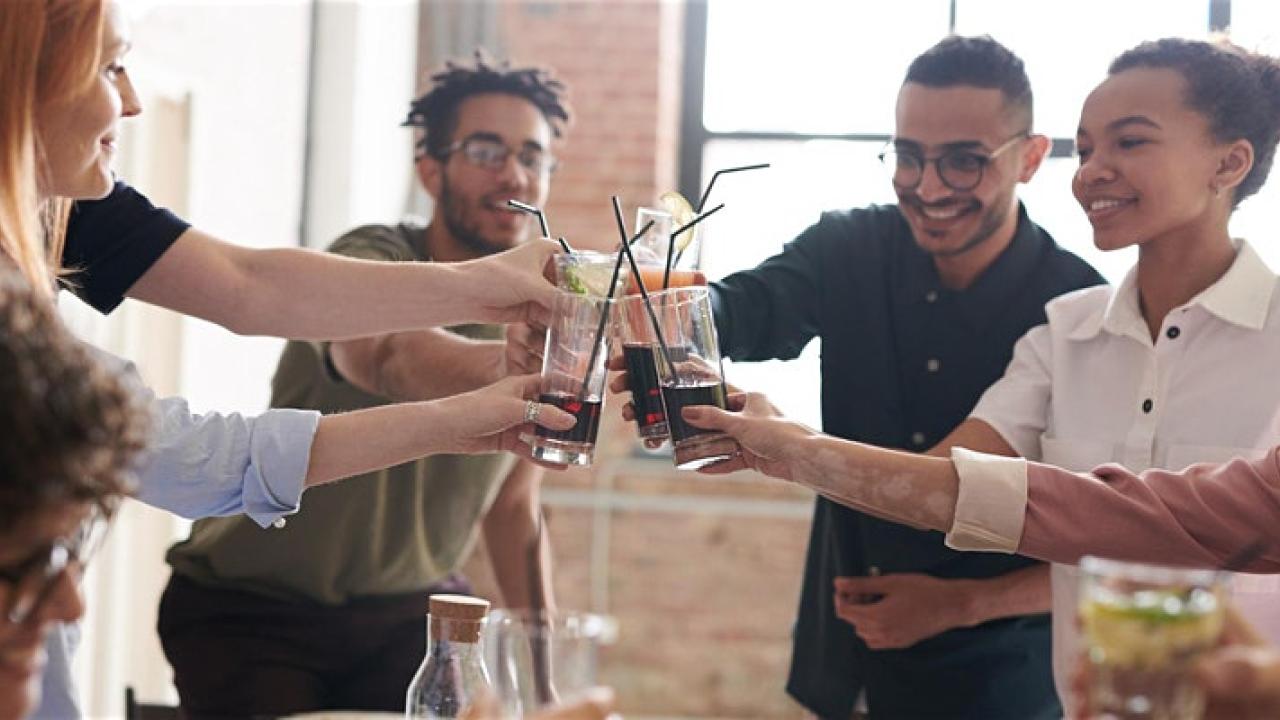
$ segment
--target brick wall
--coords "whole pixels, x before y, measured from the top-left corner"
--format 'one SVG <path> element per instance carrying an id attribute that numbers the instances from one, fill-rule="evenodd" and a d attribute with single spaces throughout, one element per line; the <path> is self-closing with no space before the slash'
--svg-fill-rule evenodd
<path id="1" fill-rule="evenodd" d="M 674 471 L 668 458 L 644 458 L 614 409 L 606 408 L 598 461 L 592 469 L 549 475 L 544 498 L 555 555 L 555 586 L 560 607 L 608 612 L 619 620 L 620 638 L 603 659 L 602 680 L 618 689 L 622 712 L 629 717 L 798 717 L 800 712 L 783 691 L 790 651 L 789 635 L 798 595 L 811 495 L 752 476 L 715 481 Z M 559 154 L 562 160 L 546 210 L 554 231 L 582 248 L 608 248 L 618 239 L 608 197 L 619 194 L 631 224 L 635 206 L 654 203 L 659 192 L 676 187 L 683 3 L 651 0 L 560 0 L 498 3 L 495 22 L 503 54 L 517 62 L 551 66 L 568 85 L 575 118 Z M 482 547 L 465 568 L 481 592 L 495 598 L 497 590 Z"/>
<path id="2" fill-rule="evenodd" d="M 678 92 L 669 92 L 673 80 L 663 66 L 678 58 L 681 46 L 680 27 L 683 4 L 650 0 L 565 1 L 555 2 L 505 2 L 498 20 L 506 53 L 515 60 L 551 66 L 568 85 L 575 118 L 559 154 L 562 159 L 547 209 L 554 233 L 566 235 L 575 246 L 607 248 L 618 240 L 609 200 L 612 193 L 621 197 L 628 226 L 633 222 L 635 206 L 653 204 L 658 194 L 675 186 L 676 131 L 678 127 Z M 668 93 L 659 93 L 660 77 L 667 80 Z"/>

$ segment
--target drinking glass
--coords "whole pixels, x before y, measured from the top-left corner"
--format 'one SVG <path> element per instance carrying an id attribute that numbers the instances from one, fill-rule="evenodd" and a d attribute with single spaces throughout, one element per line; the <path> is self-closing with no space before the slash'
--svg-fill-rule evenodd
<path id="1" fill-rule="evenodd" d="M 672 440 L 676 467 L 694 469 L 735 456 L 741 451 L 736 442 L 723 433 L 697 428 L 684 421 L 681 412 L 684 407 L 708 404 L 725 410 L 727 393 L 723 380 L 721 360 L 708 289 L 704 286 L 673 289 L 656 297 L 652 308 L 661 332 L 655 331 L 655 340 L 659 340 L 653 356 L 669 434 Z"/>
<path id="2" fill-rule="evenodd" d="M 699 227 L 695 226 L 677 238 L 674 249 L 669 240 L 670 233 L 677 229 L 671 214 L 662 210 L 642 207 L 637 209 L 636 224 L 633 232 L 638 232 L 653 220 L 652 226 L 631 245 L 646 290 L 650 293 L 665 289 L 663 281 L 667 279 L 667 287 L 680 287 L 706 284 L 705 276 L 697 269 L 698 253 L 694 244 Z M 634 276 L 628 275 L 625 282 L 626 294 L 637 294 L 639 290 Z M 674 260 L 670 273 L 665 270 L 670 249 L 675 250 L 677 260 Z"/>
<path id="3" fill-rule="evenodd" d="M 1205 697 L 1190 676 L 1192 661 L 1218 643 L 1224 623 L 1225 578 L 1222 572 L 1157 566 L 1086 557 L 1081 562 L 1082 578 L 1079 612 L 1088 667 L 1088 705 L 1091 716 L 1120 719 L 1185 720 L 1202 717 Z"/>
<path id="4" fill-rule="evenodd" d="M 616 639 L 616 621 L 611 617 L 584 612 L 501 609 L 492 613 L 486 627 L 485 647 L 486 661 L 505 718 L 519 718 L 554 705 L 575 701 L 581 693 L 598 685 L 598 672 L 602 650 Z"/>
<path id="5" fill-rule="evenodd" d="M 556 284 L 562 290 L 576 294 L 603 297 L 609 295 L 609 282 L 612 278 L 617 256 L 617 252 L 575 251 L 571 253 L 559 253 L 553 256 L 554 260 Z M 621 270 L 627 272 L 625 266 Z"/>
<path id="6" fill-rule="evenodd" d="M 613 304 L 611 299 L 560 291 L 554 297 L 551 318 L 547 333 L 540 387 L 540 402 L 554 405 L 576 417 L 578 423 L 570 430 L 558 431 L 537 427 L 534 437 L 528 438 L 534 458 L 554 463 L 588 466 L 592 462 L 603 401 L 607 359 L 611 334 L 608 325 Z"/>
<path id="7" fill-rule="evenodd" d="M 618 300 L 618 327 L 621 349 L 627 372 L 628 386 L 635 412 L 638 435 L 643 439 L 664 440 L 670 436 L 659 383 L 657 366 L 660 350 L 658 338 L 642 297 L 637 294 L 626 296 Z M 649 292 L 649 296 L 661 328 L 669 323 L 668 311 L 673 305 L 672 301 L 681 294 L 679 290 Z M 682 346 L 667 346 L 674 359 L 684 359 L 686 352 Z"/>

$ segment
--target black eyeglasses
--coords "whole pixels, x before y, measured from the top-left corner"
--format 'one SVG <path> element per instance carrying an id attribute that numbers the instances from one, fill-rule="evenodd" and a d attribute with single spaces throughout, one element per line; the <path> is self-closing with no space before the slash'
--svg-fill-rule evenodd
<path id="1" fill-rule="evenodd" d="M 981 183 L 985 169 L 991 161 L 1021 140 L 1028 137 L 1029 133 L 1023 132 L 1014 136 L 988 154 L 966 149 L 955 149 L 944 152 L 934 157 L 927 157 L 918 152 L 887 147 L 878 157 L 890 173 L 893 185 L 906 190 L 912 190 L 918 187 L 922 181 L 925 168 L 929 163 L 933 163 L 942 182 L 950 189 L 961 192 L 970 190 Z"/>
<path id="2" fill-rule="evenodd" d="M 551 174 L 557 167 L 557 159 L 544 149 L 529 144 L 517 150 L 513 150 L 500 140 L 484 136 L 473 136 L 454 143 L 440 151 L 436 156 L 442 162 L 455 153 L 460 153 L 467 162 L 474 166 L 494 171 L 502 169 L 510 156 L 514 154 L 519 165 L 527 171 L 536 175 Z"/>
<path id="3" fill-rule="evenodd" d="M 93 554 L 99 548 L 106 533 L 107 524 L 99 511 L 95 510 L 72 537 L 58 540 L 15 566 L 0 567 L 0 607 L 9 623 L 21 624 L 34 614 L 52 593 L 63 572 L 72 566 L 82 569 Z"/>

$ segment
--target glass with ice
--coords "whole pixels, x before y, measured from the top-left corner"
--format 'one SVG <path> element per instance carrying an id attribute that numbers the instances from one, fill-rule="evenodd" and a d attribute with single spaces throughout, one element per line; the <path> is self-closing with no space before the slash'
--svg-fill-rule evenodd
<path id="1" fill-rule="evenodd" d="M 540 387 L 540 402 L 554 405 L 576 417 L 578 424 L 566 431 L 550 430 L 539 426 L 530 441 L 534 458 L 548 462 L 587 466 L 592 462 L 604 396 L 604 387 L 611 334 L 606 326 L 614 301 L 605 297 L 561 291 L 556 294 L 547 333 Z"/>
<path id="2" fill-rule="evenodd" d="M 1190 677 L 1190 667 L 1198 656 L 1218 643 L 1224 623 L 1224 578 L 1221 572 L 1167 567 L 1086 557 L 1081 561 L 1082 581 L 1079 610 L 1089 677 L 1087 704 L 1091 716 L 1135 720 L 1185 720 L 1202 717 L 1205 698 Z"/>

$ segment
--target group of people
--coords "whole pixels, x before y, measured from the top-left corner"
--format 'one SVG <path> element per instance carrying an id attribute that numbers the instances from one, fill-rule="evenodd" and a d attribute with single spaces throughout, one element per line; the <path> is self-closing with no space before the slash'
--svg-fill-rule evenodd
<path id="1" fill-rule="evenodd" d="M 823 433 L 783 419 L 762 395 L 738 395 L 730 412 L 707 407 L 685 409 L 686 421 L 734 436 L 744 452 L 710 473 L 750 467 L 817 492 L 788 690 L 820 717 L 845 718 L 862 707 L 874 718 L 1050 718 L 1086 712 L 1074 704 L 1070 678 L 1077 655 L 1075 564 L 1084 553 L 1137 561 L 1276 573 L 1280 567 L 1280 387 L 1266 379 L 1280 360 L 1280 282 L 1247 242 L 1228 235 L 1228 218 L 1267 180 L 1280 134 L 1280 62 L 1224 44 L 1178 39 L 1145 42 L 1121 54 L 1083 104 L 1076 139 L 1078 164 L 1071 187 L 1103 251 L 1137 245 L 1139 260 L 1118 287 L 1106 287 L 1086 264 L 1060 249 L 1015 200 L 1015 187 L 1033 176 L 1050 143 L 1032 130 L 1032 92 L 1019 60 L 992 39 L 951 37 L 914 60 L 898 96 L 894 140 L 886 155 L 898 204 L 828 213 L 771 260 L 711 285 L 721 345 L 735 361 L 793 357 L 815 336 L 822 340 Z M 1243 577 L 1235 595 L 1243 614 L 1265 628 L 1280 621 L 1280 584 L 1272 577 Z M 1267 703 L 1241 691 L 1227 717 L 1274 716 L 1277 655 L 1247 654 L 1273 686 Z"/>
<path id="2" fill-rule="evenodd" d="M 488 511 L 494 547 L 506 551 L 500 566 L 511 576 L 524 571 L 524 542 L 537 540 L 536 474 L 487 458 L 469 461 L 459 456 L 522 451 L 519 435 L 535 424 L 560 431 L 573 426 L 573 416 L 534 401 L 538 379 L 516 364 L 524 355 L 505 351 L 524 336 L 517 328 L 506 343 L 468 340 L 463 333 L 495 324 L 544 325 L 555 290 L 543 271 L 558 245 L 545 239 L 510 250 L 528 222 L 501 206 L 509 198 L 541 203 L 550 167 L 550 138 L 566 115 L 558 84 L 540 73 L 479 66 L 446 74 L 410 117 L 414 124 L 432 123 L 417 167 L 425 185 L 441 203 L 434 231 L 409 228 L 398 239 L 372 230 L 339 245 L 354 259 L 297 249 L 247 250 L 193 227 L 114 178 L 110 168 L 119 122 L 142 111 L 124 62 L 130 43 L 119 5 L 101 0 L 0 3 L 0 174 L 0 251 L 4 259 L 4 383 L 19 394 L 0 411 L 0 439 L 5 459 L 0 516 L 0 704 L 4 717 L 78 717 L 69 666 L 83 604 L 76 584 L 103 526 L 124 494 L 189 518 L 244 517 L 263 535 L 291 533 L 290 523 L 305 489 L 442 454 L 438 467 L 397 468 L 406 476 L 360 482 L 371 494 L 352 508 L 335 495 L 329 508 L 352 516 L 298 532 L 334 541 L 308 577 L 295 555 L 262 576 L 294 604 L 264 609 L 249 636 L 269 640 L 301 625 L 311 641 L 325 628 L 335 632 L 323 648 L 296 648 L 293 670 L 256 667 L 213 651 L 217 643 L 188 650 L 201 595 L 176 579 L 165 600 L 166 645 L 191 715 L 283 714 L 327 707 L 367 707 L 400 710 L 412 668 L 401 678 L 372 660 L 415 665 L 423 657 L 425 601 L 390 602 L 412 610 L 418 626 L 408 630 L 367 595 L 370 587 L 408 596 L 418 580 L 453 568 L 474 534 L 463 524 Z M 106 314 L 129 296 L 214 322 L 237 332 L 325 342 L 317 367 L 283 366 L 277 384 L 292 403 L 308 382 L 318 397 L 259 415 L 193 414 L 181 398 L 155 398 L 127 363 L 71 341 L 51 308 L 59 282 Z M 191 541 L 173 552 L 174 567 L 200 577 L 212 592 L 217 574 L 248 585 L 248 573 L 216 561 L 220 542 L 235 542 L 233 529 L 199 526 Z M 393 384 L 422 376 L 396 371 L 400 348 L 421 345 L 440 357 L 421 386 Z M 297 611 L 309 594 L 348 601 L 358 616 L 344 626 Z M 400 402 L 383 404 L 355 394 L 325 401 L 320 383 L 342 380 Z M 259 609 L 216 600 L 207 623 L 225 623 Z M 508 603 L 529 603 L 533 588 L 504 582 Z M 368 536 L 371 527 L 401 533 L 378 547 Z M 242 647 L 242 657 L 280 660 L 279 652 Z M 509 482 L 471 477 L 509 470 Z M 267 551 L 236 551 L 238 558 L 265 558 Z M 323 578 L 344 551 L 352 560 Z M 355 637 L 366 643 L 365 655 L 353 655 Z M 351 687 L 333 680 L 339 671 L 352 677 Z M 463 131 L 468 142 L 443 141 Z M 227 654 L 237 649 L 228 629 Z"/>
<path id="3" fill-rule="evenodd" d="M 212 236 L 153 204 L 110 172 L 119 121 L 142 111 L 124 63 L 130 40 L 118 7 L 108 0 L 0 2 L 0 394 L 0 528 L 0 717 L 78 717 L 69 665 L 84 604 L 76 582 L 124 495 L 199 521 L 167 555 L 174 572 L 161 603 L 159 629 L 186 715 L 197 717 L 276 715 L 337 708 L 402 711 L 406 685 L 425 651 L 425 597 L 467 588 L 456 568 L 483 532 L 505 605 L 554 607 L 538 493 L 540 471 L 517 438 L 533 424 L 565 430 L 574 418 L 535 399 L 538 337 L 555 291 L 542 272 L 557 244 L 528 236 L 531 221 L 506 203 L 544 204 L 555 165 L 553 146 L 570 117 L 562 84 L 546 72 L 486 62 L 450 65 L 412 105 L 406 123 L 420 133 L 413 167 L 435 206 L 431 222 L 355 228 L 322 253 L 296 249 L 250 250 Z M 912 62 L 898 97 L 894 140 L 884 154 L 899 203 L 828 213 L 775 257 L 711 285 L 720 344 L 735 361 L 795 357 L 814 336 L 822 339 L 823 434 L 781 418 L 762 395 L 734 394 L 731 409 L 686 408 L 686 420 L 732 434 L 743 453 L 708 472 L 753 468 L 818 493 L 787 690 L 818 717 L 1054 718 L 1088 711 L 1072 704 L 1074 564 L 1082 554 L 1220 567 L 1255 545 L 1244 571 L 1280 572 L 1280 391 L 1264 375 L 1280 354 L 1278 277 L 1226 229 L 1233 209 L 1265 183 L 1280 135 L 1280 62 L 1226 45 L 1167 38 L 1122 53 L 1081 110 L 1074 191 L 1103 250 L 1138 245 L 1139 262 L 1117 289 L 1051 239 L 1016 199 L 1049 152 L 1050 140 L 1034 132 L 1032 90 L 1020 60 L 991 38 L 947 37 Z M 258 416 L 192 413 L 180 398 L 155 398 L 127 363 L 72 339 L 52 308 L 59 283 L 107 314 L 129 296 L 247 333 L 289 337 L 273 382 L 272 409 Z M 1236 704 L 1217 710 L 1268 717 L 1280 710 L 1280 656 L 1249 641 L 1202 667 L 1204 684 Z M 1241 602 L 1245 615 L 1272 608 L 1280 591 Z"/>

